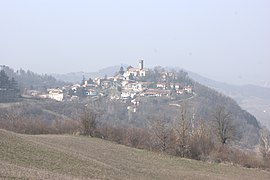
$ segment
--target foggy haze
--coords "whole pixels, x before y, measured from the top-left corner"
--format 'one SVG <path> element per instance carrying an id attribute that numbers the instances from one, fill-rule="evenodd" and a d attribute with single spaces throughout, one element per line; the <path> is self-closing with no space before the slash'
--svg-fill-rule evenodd
<path id="1" fill-rule="evenodd" d="M 16 69 L 22 68 L 31 70 L 38 73 L 63 73 L 81 71 L 92 72 L 108 66 L 124 64 L 137 66 L 139 59 L 145 59 L 145 66 L 150 68 L 158 65 L 163 66 L 178 67 L 198 73 L 212 79 L 237 84 L 262 84 L 270 83 L 270 27 L 269 21 L 270 17 L 270 0 L 225 0 L 219 1 L 209 0 L 199 1 L 189 0 L 169 1 L 139 0 L 133 1 L 117 0 L 113 1 L 107 0 L 92 1 L 82 0 L 78 1 L 66 0 L 43 0 L 39 1 L 33 0 L 0 1 L 0 63 Z"/>

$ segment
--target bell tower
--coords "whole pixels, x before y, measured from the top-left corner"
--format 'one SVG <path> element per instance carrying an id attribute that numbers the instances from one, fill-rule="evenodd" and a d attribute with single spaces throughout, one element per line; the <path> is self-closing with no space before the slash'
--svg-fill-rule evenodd
<path id="1" fill-rule="evenodd" d="M 144 60 L 140 60 L 139 63 L 139 68 L 141 71 L 144 67 Z"/>

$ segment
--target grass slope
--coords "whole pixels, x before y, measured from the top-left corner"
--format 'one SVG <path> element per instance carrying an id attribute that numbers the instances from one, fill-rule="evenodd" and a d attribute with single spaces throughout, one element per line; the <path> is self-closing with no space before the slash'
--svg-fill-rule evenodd
<path id="1" fill-rule="evenodd" d="M 248 169 L 240 167 L 206 163 L 164 155 L 143 150 L 134 149 L 95 138 L 79 137 L 64 135 L 42 135 L 34 136 L 17 134 L 0 129 L 0 179 L 270 179 L 270 173 L 268 172 L 255 169 Z"/>

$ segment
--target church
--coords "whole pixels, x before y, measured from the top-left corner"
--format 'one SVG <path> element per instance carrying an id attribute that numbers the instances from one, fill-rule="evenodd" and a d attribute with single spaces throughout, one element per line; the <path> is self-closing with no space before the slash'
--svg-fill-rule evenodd
<path id="1" fill-rule="evenodd" d="M 139 66 L 138 68 L 128 67 L 126 72 L 122 75 L 127 79 L 131 76 L 138 77 L 145 77 L 147 73 L 149 70 L 145 68 L 144 67 L 144 60 L 140 60 L 139 62 Z"/>

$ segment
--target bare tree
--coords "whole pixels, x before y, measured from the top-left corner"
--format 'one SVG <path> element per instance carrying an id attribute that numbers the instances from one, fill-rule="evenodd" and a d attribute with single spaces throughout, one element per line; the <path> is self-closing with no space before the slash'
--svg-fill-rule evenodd
<path id="1" fill-rule="evenodd" d="M 213 143 L 211 138 L 211 134 L 209 126 L 205 124 L 205 122 L 201 119 L 199 120 L 197 120 L 192 131 L 189 144 L 190 144 L 190 154 L 192 159 L 202 159 L 208 156 L 213 149 Z"/>
<path id="2" fill-rule="evenodd" d="M 264 128 L 260 131 L 260 151 L 262 155 L 265 160 L 269 160 L 270 158 L 270 133 L 268 129 Z"/>
<path id="3" fill-rule="evenodd" d="M 167 150 L 170 138 L 170 131 L 171 133 L 169 121 L 165 116 L 163 118 L 159 117 L 155 117 L 152 119 L 151 120 L 150 124 L 150 128 L 152 132 L 153 143 L 157 145 L 161 150 L 163 152 L 165 152 Z"/>
<path id="4" fill-rule="evenodd" d="M 233 120 L 232 113 L 227 111 L 226 110 L 224 106 L 219 106 L 214 110 L 213 114 L 213 118 L 212 118 L 214 129 L 219 140 L 222 145 L 226 144 L 228 140 L 234 139 L 233 138 L 235 134 L 235 129 Z"/>
<path id="5" fill-rule="evenodd" d="M 94 110 L 86 108 L 81 114 L 80 117 L 80 121 L 82 130 L 82 134 L 85 135 L 93 137 L 95 133 L 97 123 L 96 118 L 97 120 L 97 114 Z"/>
<path id="6" fill-rule="evenodd" d="M 176 155 L 178 155 L 182 157 L 186 157 L 188 156 L 190 151 L 189 140 L 192 126 L 191 122 L 192 118 L 189 112 L 188 111 L 188 105 L 185 101 L 184 103 L 182 103 L 180 107 L 180 111 L 179 115 L 176 120 L 174 127 L 174 129 L 176 140 Z"/>
<path id="7" fill-rule="evenodd" d="M 147 130 L 141 128 L 131 127 L 132 128 L 128 128 L 125 136 L 126 142 L 124 143 L 132 147 L 139 148 L 147 148 L 149 141 L 149 135 Z"/>

